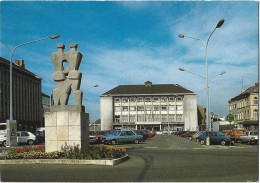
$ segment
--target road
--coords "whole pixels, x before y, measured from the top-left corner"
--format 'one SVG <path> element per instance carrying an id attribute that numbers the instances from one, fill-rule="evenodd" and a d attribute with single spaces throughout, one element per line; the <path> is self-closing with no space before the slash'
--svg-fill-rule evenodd
<path id="1" fill-rule="evenodd" d="M 26 165 L 1 165 L 1 175 L 2 181 L 15 182 L 15 181 L 30 182 L 106 182 L 184 182 L 237 182 L 258 181 L 258 174 L 259 170 L 258 165 L 258 145 L 245 145 L 238 144 L 234 147 L 225 146 L 225 147 L 216 145 L 208 147 L 202 146 L 195 142 L 192 142 L 186 139 L 174 136 L 156 136 L 141 144 L 116 145 L 126 148 L 131 159 L 121 164 L 113 166 L 79 165 L 46 165 L 42 164 Z"/>

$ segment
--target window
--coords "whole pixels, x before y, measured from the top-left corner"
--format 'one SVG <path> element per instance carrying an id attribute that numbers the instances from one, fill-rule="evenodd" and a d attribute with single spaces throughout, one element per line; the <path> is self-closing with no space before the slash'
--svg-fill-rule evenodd
<path id="1" fill-rule="evenodd" d="M 144 115 L 138 115 L 137 118 L 138 123 L 139 122 L 143 122 L 144 120 Z"/>
<path id="2" fill-rule="evenodd" d="M 152 106 L 145 106 L 145 110 L 148 111 L 152 111 Z"/>
<path id="3" fill-rule="evenodd" d="M 137 106 L 137 110 L 140 111 L 144 111 L 144 106 Z"/>
<path id="4" fill-rule="evenodd" d="M 183 106 L 181 105 L 176 105 L 176 110 L 180 110 L 178 111 L 183 110 Z"/>
<path id="5" fill-rule="evenodd" d="M 258 110 L 254 110 L 253 113 L 253 118 L 256 119 L 258 118 Z"/>
<path id="6" fill-rule="evenodd" d="M 115 115 L 115 123 L 119 123 L 120 121 L 120 115 Z"/>
<path id="7" fill-rule="evenodd" d="M 122 101 L 124 103 L 128 103 L 128 98 L 123 98 Z"/>
<path id="8" fill-rule="evenodd" d="M 256 97 L 254 97 L 254 104 L 257 105 L 258 103 L 258 98 Z"/>
<path id="9" fill-rule="evenodd" d="M 169 122 L 173 122 L 174 120 L 175 115 L 173 114 L 169 114 Z"/>
<path id="10" fill-rule="evenodd" d="M 128 122 L 128 115 L 122 115 L 121 123 L 122 122 Z"/>
<path id="11" fill-rule="evenodd" d="M 128 106 L 122 106 L 122 111 L 128 111 Z"/>
<path id="12" fill-rule="evenodd" d="M 143 98 L 142 97 L 138 97 L 137 100 L 137 102 L 143 102 Z"/>
<path id="13" fill-rule="evenodd" d="M 134 136 L 133 135 L 135 134 L 131 131 L 126 131 L 126 135 Z"/>
<path id="14" fill-rule="evenodd" d="M 172 102 L 176 101 L 175 100 L 175 97 L 169 97 L 169 101 Z"/>
<path id="15" fill-rule="evenodd" d="M 167 122 L 167 116 L 168 115 L 164 114 L 162 116 L 161 114 L 162 122 Z"/>
<path id="16" fill-rule="evenodd" d="M 136 111 L 136 106 L 130 106 L 130 111 Z"/>
<path id="17" fill-rule="evenodd" d="M 151 102 L 151 98 L 150 97 L 146 97 L 145 100 L 145 102 Z"/>
<path id="18" fill-rule="evenodd" d="M 158 97 L 154 97 L 153 100 L 153 102 L 159 102 L 159 98 Z"/>
<path id="19" fill-rule="evenodd" d="M 120 101 L 120 98 L 114 98 L 114 102 L 117 103 L 121 102 Z"/>
<path id="20" fill-rule="evenodd" d="M 136 98 L 130 98 L 130 102 L 136 102 Z"/>
<path id="21" fill-rule="evenodd" d="M 26 132 L 21 132 L 21 136 L 28 136 L 30 135 Z"/>
<path id="22" fill-rule="evenodd" d="M 175 105 L 170 105 L 169 107 L 169 111 L 175 111 L 176 107 Z"/>
<path id="23" fill-rule="evenodd" d="M 167 102 L 167 98 L 166 97 L 162 97 L 161 100 L 161 102 Z"/>
<path id="24" fill-rule="evenodd" d="M 146 121 L 152 121 L 152 115 L 148 114 L 150 115 L 146 115 Z"/>
<path id="25" fill-rule="evenodd" d="M 155 106 L 153 106 L 154 111 L 159 111 L 159 106 L 157 105 Z"/>
<path id="26" fill-rule="evenodd" d="M 117 106 L 116 105 L 115 110 L 116 112 L 121 111 L 121 107 Z"/>
<path id="27" fill-rule="evenodd" d="M 130 122 L 135 122 L 136 120 L 136 115 L 130 115 Z"/>
<path id="28" fill-rule="evenodd" d="M 160 121 L 160 115 L 153 115 L 154 122 L 155 121 Z"/>
<path id="29" fill-rule="evenodd" d="M 176 121 L 178 122 L 182 122 L 183 120 L 183 115 L 181 114 L 177 114 L 176 117 Z"/>
<path id="30" fill-rule="evenodd" d="M 178 96 L 176 99 L 177 102 L 179 102 L 183 101 L 183 96 Z"/>
<path id="31" fill-rule="evenodd" d="M 167 111 L 167 106 L 166 105 L 162 105 L 161 107 L 161 111 Z"/>

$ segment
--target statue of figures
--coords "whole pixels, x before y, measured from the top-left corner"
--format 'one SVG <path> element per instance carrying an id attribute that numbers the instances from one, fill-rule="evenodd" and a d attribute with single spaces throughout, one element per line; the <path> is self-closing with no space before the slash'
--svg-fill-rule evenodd
<path id="1" fill-rule="evenodd" d="M 82 105 L 82 92 L 79 90 L 80 88 L 82 73 L 78 71 L 82 59 L 82 55 L 81 53 L 77 51 L 77 44 L 72 43 L 70 46 L 71 50 L 66 52 L 64 52 L 65 46 L 64 44 L 57 44 L 58 51 L 54 53 L 53 53 L 51 57 L 56 71 L 52 76 L 54 80 L 56 83 L 57 88 L 53 91 L 53 95 L 54 105 L 67 105 L 68 103 L 69 96 L 71 92 L 72 89 L 73 93 L 73 96 L 75 105 Z M 68 68 L 64 68 L 63 64 L 65 62 L 69 63 L 68 64 Z"/>

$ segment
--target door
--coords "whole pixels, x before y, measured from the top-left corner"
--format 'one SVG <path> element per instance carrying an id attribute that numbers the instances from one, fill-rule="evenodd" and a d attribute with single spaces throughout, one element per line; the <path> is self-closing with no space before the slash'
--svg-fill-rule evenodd
<path id="1" fill-rule="evenodd" d="M 135 134 L 131 131 L 126 131 L 127 141 L 130 142 L 131 142 L 135 140 Z"/>
<path id="2" fill-rule="evenodd" d="M 18 143 L 27 143 L 27 142 L 29 135 L 27 132 L 20 132 L 19 136 L 18 137 Z"/>

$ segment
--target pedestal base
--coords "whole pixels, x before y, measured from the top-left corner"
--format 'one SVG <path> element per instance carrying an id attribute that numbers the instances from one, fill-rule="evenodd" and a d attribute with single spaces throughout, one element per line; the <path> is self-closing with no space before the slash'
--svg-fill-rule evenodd
<path id="1" fill-rule="evenodd" d="M 62 146 L 66 144 L 70 146 L 74 146 L 78 145 L 81 147 L 85 146 L 89 146 L 89 114 L 81 111 L 79 110 L 74 111 L 72 110 L 68 110 L 64 111 L 55 111 L 49 112 L 45 114 L 45 152 L 47 152 L 60 151 Z"/>

